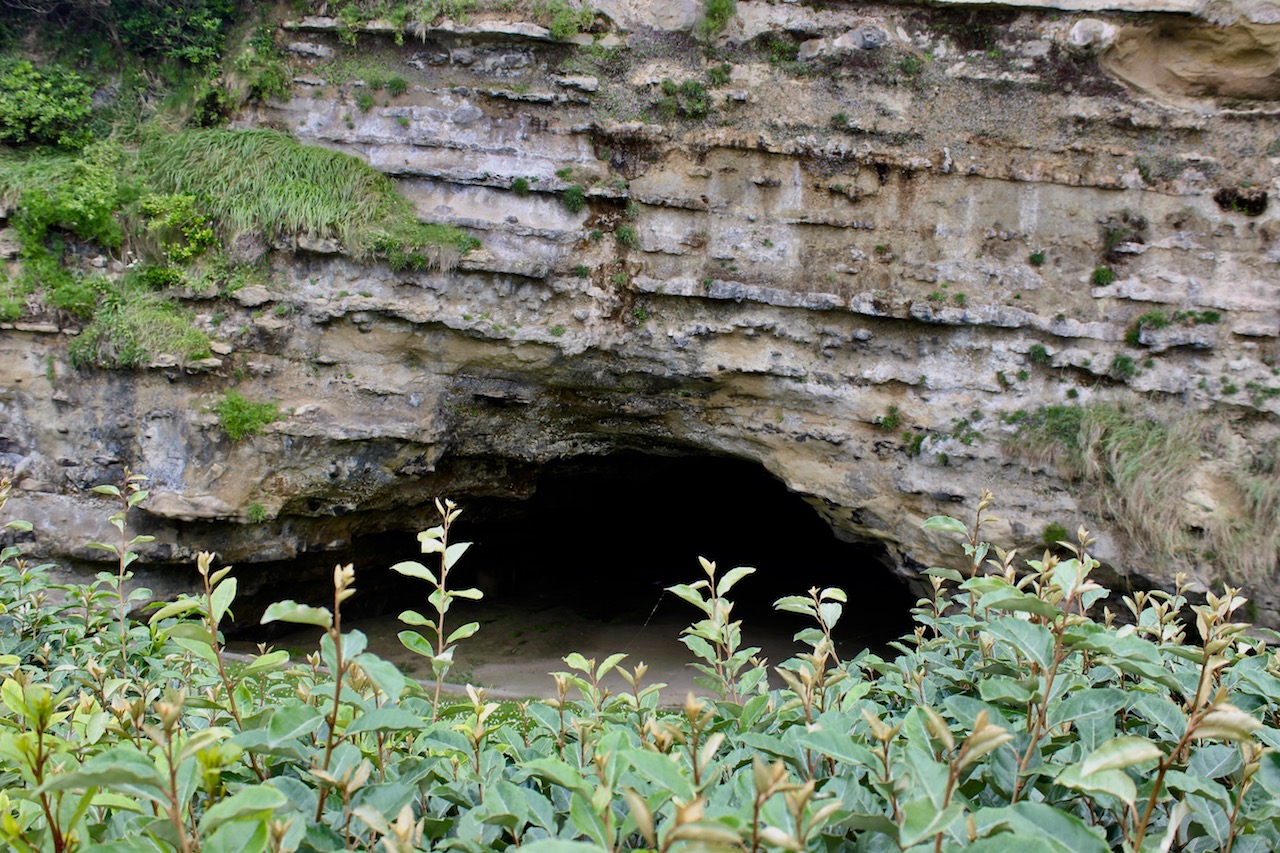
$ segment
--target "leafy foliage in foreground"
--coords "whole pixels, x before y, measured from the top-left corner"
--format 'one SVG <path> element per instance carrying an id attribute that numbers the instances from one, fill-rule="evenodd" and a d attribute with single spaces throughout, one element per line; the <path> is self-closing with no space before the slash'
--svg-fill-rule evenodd
<path id="1" fill-rule="evenodd" d="M 783 686 L 772 690 L 755 648 L 744 647 L 729 595 L 753 570 L 724 572 L 704 560 L 702 580 L 671 588 L 702 615 L 683 635 L 714 701 L 689 700 L 681 711 L 663 711 L 642 663 L 626 671 L 621 653 L 599 662 L 571 653 L 554 679 L 559 697 L 506 712 L 473 687 L 462 704 L 445 701 L 366 650 L 365 636 L 342 628 L 342 604 L 355 594 L 353 567 L 336 566 L 331 608 L 280 601 L 263 618 L 312 625 L 323 631 L 319 651 L 300 662 L 272 650 L 244 663 L 227 659 L 219 632 L 234 603 L 238 582 L 207 553 L 197 560 L 201 592 L 161 606 L 143 623 L 126 613 L 147 591 L 125 592 L 129 566 L 144 539 L 127 535 L 126 514 L 147 496 L 138 477 L 98 489 L 120 507 L 111 518 L 119 544 L 95 543 L 119 564 L 88 586 L 55 587 L 12 546 L 0 553 L 0 838 L 20 851 L 503 850 L 806 850 L 1097 853 L 1104 851 L 1267 851 L 1280 847 L 1280 685 L 1277 656 L 1246 640 L 1233 615 L 1244 603 L 1232 590 L 1191 605 L 1182 589 L 1126 597 L 1130 625 L 1086 616 L 1107 594 L 1088 578 L 1095 565 L 1084 530 L 1063 562 L 1049 555 L 1015 570 L 1014 558 L 980 541 L 986 495 L 971 526 L 945 516 L 929 519 L 926 529 L 962 540 L 966 566 L 928 570 L 934 595 L 917 606 L 917 627 L 893 660 L 866 652 L 841 661 L 830 639 L 847 599 L 832 588 L 781 598 L 776 607 L 814 619 L 799 636 L 810 650 L 773 669 Z M 448 632 L 444 620 L 452 605 L 479 593 L 448 588 L 448 573 L 467 547 L 447 540 L 457 507 L 439 503 L 443 523 L 420 536 L 424 554 L 439 556 L 438 569 L 407 561 L 395 569 L 428 583 L 434 617 L 407 610 L 402 620 L 427 629 L 435 642 L 409 631 L 401 638 L 443 677 L 475 623 Z M 600 681 L 617 670 L 631 689 L 612 696 Z M 1202 639 L 1184 642 L 1189 621 Z"/>

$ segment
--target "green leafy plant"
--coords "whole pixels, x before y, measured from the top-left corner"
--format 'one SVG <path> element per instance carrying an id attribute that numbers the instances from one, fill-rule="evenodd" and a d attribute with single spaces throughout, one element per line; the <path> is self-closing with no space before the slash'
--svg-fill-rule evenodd
<path id="1" fill-rule="evenodd" d="M 624 224 L 619 226 L 615 231 L 615 238 L 619 245 L 628 247 L 635 246 L 638 241 L 638 236 L 635 227 L 629 224 Z"/>
<path id="2" fill-rule="evenodd" d="M 511 188 L 514 193 L 519 196 L 527 196 L 530 189 L 530 184 L 528 179 L 524 177 L 517 177 L 512 181 Z"/>
<path id="3" fill-rule="evenodd" d="M 0 142 L 8 144 L 36 144 L 80 147 L 89 140 L 86 123 L 92 109 L 90 86 L 77 74 L 64 66 L 52 64 L 37 68 L 28 60 L 11 60 L 0 64 Z"/>
<path id="4" fill-rule="evenodd" d="M 875 423 L 883 430 L 890 432 L 896 431 L 901 421 L 901 413 L 899 409 L 896 405 L 891 404 L 887 408 L 885 414 L 877 417 Z"/>
<path id="5" fill-rule="evenodd" d="M 1042 250 L 1035 250 L 1029 256 L 1028 261 L 1032 266 L 1037 267 L 1043 266 L 1046 260 L 1046 253 Z"/>
<path id="6" fill-rule="evenodd" d="M 568 211 L 575 214 L 581 211 L 586 205 L 585 189 L 579 184 L 573 184 L 566 188 L 561 197 L 563 204 Z"/>
<path id="7" fill-rule="evenodd" d="M 404 561 L 391 566 L 395 572 L 427 581 L 434 588 L 428 600 L 436 612 L 432 619 L 412 610 L 403 611 L 398 618 L 407 625 L 427 628 L 435 638 L 433 644 L 416 631 L 401 631 L 398 636 L 401 642 L 407 649 L 428 659 L 436 680 L 433 707 L 438 710 L 442 686 L 453 663 L 455 643 L 475 634 L 480 628 L 479 622 L 470 622 L 446 633 L 446 615 L 455 599 L 478 600 L 484 596 L 479 589 L 471 588 L 456 590 L 448 587 L 449 572 L 470 546 L 468 542 L 449 543 L 449 530 L 462 511 L 451 501 L 437 499 L 436 508 L 440 517 L 440 524 L 418 534 L 422 554 L 440 554 L 438 570 L 433 571 L 417 561 Z"/>
<path id="8" fill-rule="evenodd" d="M 698 24 L 698 33 L 702 38 L 707 39 L 714 37 L 723 31 L 736 11 L 736 3 L 732 0 L 706 0 L 703 6 L 703 16 Z"/>
<path id="9" fill-rule="evenodd" d="M 497 703 L 469 684 L 461 701 L 438 696 L 368 650 L 363 633 L 344 628 L 344 608 L 356 591 L 354 566 L 335 566 L 329 606 L 277 601 L 262 618 L 319 629 L 319 651 L 298 662 L 278 650 L 229 661 L 220 634 L 236 603 L 237 581 L 206 552 L 197 557 L 195 591 L 159 607 L 144 624 L 121 612 L 105 580 L 53 590 L 46 566 L 30 566 L 13 545 L 0 550 L 0 838 L 14 850 L 296 851 L 305 849 L 466 850 L 733 850 L 1153 851 L 1181 836 L 1188 850 L 1267 850 L 1276 848 L 1280 761 L 1264 747 L 1276 739 L 1280 665 L 1235 616 L 1249 606 L 1234 588 L 1191 604 L 1185 582 L 1124 596 L 1125 627 L 1088 615 L 1110 595 L 1095 579 L 1094 537 L 1082 528 L 1055 553 L 1022 563 L 983 539 L 992 497 L 984 493 L 970 522 L 936 515 L 922 525 L 943 547 L 953 541 L 956 558 L 921 575 L 929 592 L 915 606 L 915 628 L 887 655 L 868 650 L 842 658 L 833 637 L 850 601 L 838 587 L 818 587 L 776 599 L 775 609 L 807 620 L 797 636 L 804 650 L 770 670 L 743 641 L 731 596 L 752 568 L 721 572 L 704 559 L 700 579 L 669 589 L 699 612 L 684 636 L 712 702 L 691 697 L 675 711 L 658 708 L 658 688 L 620 652 L 598 661 L 570 652 L 546 702 Z M 463 553 L 442 531 L 421 539 L 442 560 L 440 573 L 414 563 L 407 573 L 428 581 L 434 613 L 419 620 L 449 650 L 443 611 L 451 590 L 441 576 Z M 114 633 L 125 626 L 124 665 L 102 658 L 103 629 Z M 440 644 L 409 631 L 442 663 Z M 603 682 L 616 672 L 627 686 L 615 695 Z M 441 501 L 444 524 L 457 508 Z"/>
<path id="10" fill-rule="evenodd" d="M 228 390 L 220 401 L 214 405 L 213 410 L 217 417 L 219 426 L 231 440 L 238 441 L 248 436 L 261 434 L 265 427 L 274 422 L 280 420 L 282 416 L 276 403 L 251 401 L 235 390 Z"/>
<path id="11" fill-rule="evenodd" d="M 1108 286 L 1114 282 L 1116 277 L 1114 272 L 1110 267 L 1104 266 L 1098 266 L 1093 271 L 1090 279 L 1093 285 L 1103 287 Z"/>
<path id="12" fill-rule="evenodd" d="M 1052 358 L 1046 347 L 1038 343 L 1032 345 L 1028 351 L 1028 357 L 1034 363 L 1040 365 L 1047 365 L 1051 363 Z"/>

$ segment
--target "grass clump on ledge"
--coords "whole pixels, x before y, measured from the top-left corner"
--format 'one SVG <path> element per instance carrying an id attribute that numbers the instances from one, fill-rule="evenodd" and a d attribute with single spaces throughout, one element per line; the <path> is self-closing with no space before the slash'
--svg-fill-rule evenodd
<path id="1" fill-rule="evenodd" d="M 1056 466 L 1068 478 L 1090 487 L 1082 490 L 1085 509 L 1112 517 L 1122 531 L 1162 558 L 1208 563 L 1223 577 L 1232 581 L 1255 580 L 1272 576 L 1280 566 L 1280 440 L 1250 451 L 1232 436 L 1227 426 L 1206 420 L 1200 413 L 1097 401 L 1083 406 L 1050 406 L 1004 418 L 1019 428 L 1005 443 L 1006 449 L 1031 462 Z M 1189 504 L 1186 498 L 1191 483 L 1215 496 L 1217 506 L 1211 510 Z"/>
<path id="2" fill-rule="evenodd" d="M 398 193 L 392 180 L 353 156 L 314 146 L 304 146 L 278 131 L 207 129 L 151 138 L 140 150 L 140 164 L 158 192 L 196 194 L 226 236 L 255 231 L 272 240 L 284 235 L 305 235 L 317 238 L 335 238 L 353 255 L 383 254 L 406 267 L 449 267 L 462 255 L 479 245 L 475 239 L 453 226 L 418 222 L 410 202 Z"/>
<path id="3" fill-rule="evenodd" d="M 257 402 L 249 400 L 235 390 L 228 390 L 223 398 L 212 408 L 218 419 L 219 426 L 232 441 L 238 441 L 250 435 L 261 434 L 266 426 L 278 420 L 282 417 L 277 404 L 273 402 Z"/>
<path id="4" fill-rule="evenodd" d="M 125 282 L 118 286 L 103 282 L 103 297 L 91 320 L 69 346 L 70 363 L 79 368 L 94 366 L 122 369 L 140 369 L 166 353 L 185 363 L 211 355 L 209 335 L 195 326 L 192 313 L 161 293 L 153 292 L 135 283 Z"/>

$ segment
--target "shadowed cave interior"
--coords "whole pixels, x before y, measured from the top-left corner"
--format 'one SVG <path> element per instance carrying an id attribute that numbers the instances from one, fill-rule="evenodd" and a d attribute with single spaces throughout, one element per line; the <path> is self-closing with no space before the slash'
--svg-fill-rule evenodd
<path id="1" fill-rule="evenodd" d="M 729 594 L 749 636 L 753 624 L 794 631 L 810 624 L 805 617 L 773 611 L 772 603 L 784 595 L 805 594 L 810 587 L 839 586 L 850 598 L 836 635 L 842 655 L 867 645 L 878 647 L 908 631 L 915 597 L 892 572 L 883 545 L 840 542 L 814 508 L 757 464 L 733 458 L 671 456 L 624 452 L 549 462 L 539 471 L 533 496 L 522 499 L 450 495 L 464 510 L 451 531 L 451 541 L 474 543 L 450 574 L 450 587 L 480 586 L 487 594 L 484 602 L 459 601 L 449 615 L 452 625 L 485 617 L 487 605 L 517 603 L 532 610 L 553 604 L 571 609 L 574 618 L 603 623 L 644 625 L 647 621 L 695 621 L 698 611 L 663 588 L 704 578 L 697 556 L 716 561 L 719 575 L 739 564 L 758 568 Z M 429 614 L 427 583 L 389 571 L 400 560 L 417 560 L 437 570 L 438 556 L 420 554 L 416 529 L 358 537 L 349 550 L 310 557 L 274 576 L 291 578 L 288 589 L 262 589 L 262 595 L 327 603 L 326 587 L 335 562 L 355 562 L 358 594 L 344 605 L 344 615 L 354 620 L 398 613 L 407 607 Z M 422 518 L 423 529 L 437 523 L 433 509 Z M 259 633 L 244 621 L 242 637 Z"/>

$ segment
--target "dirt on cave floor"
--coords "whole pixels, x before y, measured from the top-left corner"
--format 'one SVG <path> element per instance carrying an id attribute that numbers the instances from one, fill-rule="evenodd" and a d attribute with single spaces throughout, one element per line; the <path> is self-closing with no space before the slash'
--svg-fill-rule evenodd
<path id="1" fill-rule="evenodd" d="M 574 651 L 599 663 L 613 653 L 626 653 L 622 667 L 630 669 L 642 661 L 649 666 L 641 685 L 664 683 L 660 696 L 662 706 L 679 707 L 690 692 L 703 697 L 711 692 L 695 684 L 694 656 L 680 640 L 681 631 L 699 614 L 694 608 L 667 594 L 622 617 L 608 622 L 550 598 L 542 600 L 457 601 L 449 613 L 448 630 L 473 620 L 481 623 L 477 634 L 458 643 L 446 691 L 461 694 L 466 683 L 485 688 L 488 696 L 495 699 L 552 698 L 557 694 L 552 672 L 569 670 L 563 658 Z M 359 630 L 368 637 L 368 650 L 396 664 L 406 675 L 433 684 L 429 661 L 405 648 L 396 635 L 407 627 L 392 614 L 344 622 L 343 630 Z M 806 648 L 793 640 L 794 633 L 805 626 L 804 619 L 786 614 L 750 614 L 743 621 L 744 645 L 760 646 L 771 672 L 771 685 L 782 685 L 772 667 Z M 304 629 L 275 637 L 269 645 L 290 651 L 295 660 L 318 648 L 319 630 Z M 854 638 L 838 639 L 838 654 L 847 659 L 868 645 L 881 654 L 892 653 L 881 643 L 869 644 Z M 605 678 L 603 684 L 615 694 L 631 689 L 616 671 Z M 256 653 L 256 643 L 239 639 L 228 644 L 232 652 Z"/>

